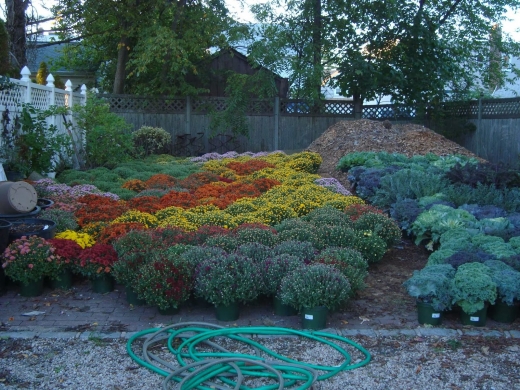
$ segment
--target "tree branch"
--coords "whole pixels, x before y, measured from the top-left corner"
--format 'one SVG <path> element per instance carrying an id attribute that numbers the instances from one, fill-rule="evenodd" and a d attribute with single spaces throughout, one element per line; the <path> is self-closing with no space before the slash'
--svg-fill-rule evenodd
<path id="1" fill-rule="evenodd" d="M 446 22 L 447 20 L 455 10 L 461 1 L 462 0 L 455 0 L 455 1 L 450 8 L 444 15 L 439 22 L 438 26 L 440 26 Z"/>

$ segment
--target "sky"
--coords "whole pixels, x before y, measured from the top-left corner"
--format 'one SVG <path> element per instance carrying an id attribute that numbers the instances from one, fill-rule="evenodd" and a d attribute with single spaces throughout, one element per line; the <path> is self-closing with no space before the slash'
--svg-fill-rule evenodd
<path id="1" fill-rule="evenodd" d="M 235 18 L 237 20 L 243 22 L 250 22 L 254 20 L 252 13 L 250 12 L 248 4 L 263 3 L 268 0 L 225 0 L 227 6 L 230 12 Z M 520 42 L 520 11 L 515 12 L 509 11 L 507 17 L 512 20 L 503 23 L 502 28 L 504 32 L 510 35 Z M 50 12 L 44 10 L 41 4 L 45 4 L 48 8 L 50 6 L 55 2 L 52 0 L 33 0 L 33 4 L 40 14 L 42 16 L 50 16 Z"/>

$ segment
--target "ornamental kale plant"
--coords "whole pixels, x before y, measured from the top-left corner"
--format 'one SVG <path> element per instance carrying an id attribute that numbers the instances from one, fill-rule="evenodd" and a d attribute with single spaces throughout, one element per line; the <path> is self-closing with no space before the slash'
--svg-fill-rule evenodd
<path id="1" fill-rule="evenodd" d="M 390 216 L 398 223 L 400 227 L 408 233 L 410 233 L 411 226 L 415 221 L 420 214 L 425 210 L 419 206 L 417 200 L 408 198 L 403 199 L 399 199 L 394 203 L 392 205 L 390 209 Z"/>
<path id="2" fill-rule="evenodd" d="M 455 270 L 451 265 L 445 264 L 426 266 L 423 270 L 414 271 L 413 276 L 404 282 L 403 285 L 406 289 L 409 295 L 415 298 L 419 301 L 431 304 L 434 310 L 441 311 L 448 309 L 451 305 L 451 286 L 452 280 L 455 274 Z"/>
<path id="3" fill-rule="evenodd" d="M 494 304 L 497 296 L 497 286 L 491 277 L 492 271 L 488 266 L 480 263 L 467 263 L 460 266 L 456 272 L 451 284 L 452 303 L 459 305 L 466 314 L 470 315 L 484 308 L 485 303 Z"/>
<path id="4" fill-rule="evenodd" d="M 491 269 L 491 276 L 497 287 L 497 297 L 505 303 L 510 306 L 514 305 L 516 301 L 520 300 L 520 273 L 508 265 L 498 260 L 493 260 L 483 263 Z"/>

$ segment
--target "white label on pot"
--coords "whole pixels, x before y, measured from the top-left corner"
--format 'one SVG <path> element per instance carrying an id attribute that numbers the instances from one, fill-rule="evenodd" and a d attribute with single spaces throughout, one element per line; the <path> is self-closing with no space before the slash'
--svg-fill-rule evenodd
<path id="1" fill-rule="evenodd" d="M 305 319 L 309 320 L 313 320 L 313 315 L 307 314 L 305 314 Z"/>
<path id="2" fill-rule="evenodd" d="M 475 317 L 471 316 L 470 319 L 471 322 L 477 322 L 479 321 L 479 317 Z"/>
<path id="3" fill-rule="evenodd" d="M 45 230 L 49 228 L 49 225 L 45 225 L 43 229 L 41 230 Z"/>
<path id="4" fill-rule="evenodd" d="M 432 318 L 440 318 L 440 313 L 432 313 Z"/>

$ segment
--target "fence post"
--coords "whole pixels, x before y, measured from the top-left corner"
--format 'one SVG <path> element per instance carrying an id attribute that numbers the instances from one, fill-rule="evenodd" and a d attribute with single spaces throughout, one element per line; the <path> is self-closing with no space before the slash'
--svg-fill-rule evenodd
<path id="1" fill-rule="evenodd" d="M 30 77 L 31 73 L 28 67 L 24 66 L 21 71 L 21 77 L 20 81 L 26 83 L 26 92 L 24 97 L 22 97 L 22 103 L 30 103 L 31 101 L 31 82 Z"/>
<path id="2" fill-rule="evenodd" d="M 67 94 L 65 94 L 65 106 L 69 108 L 70 109 L 72 109 L 73 103 L 73 92 L 72 87 L 73 85 L 69 78 L 65 84 L 65 91 L 69 93 Z"/>
<path id="3" fill-rule="evenodd" d="M 279 96 L 275 96 L 274 107 L 274 143 L 273 141 L 274 150 L 278 150 L 279 146 L 279 124 L 280 114 L 279 116 L 280 108 L 280 100 Z"/>
<path id="4" fill-rule="evenodd" d="M 87 96 L 87 88 L 85 84 L 84 83 L 81 87 L 81 91 L 80 93 L 82 96 L 82 105 L 84 105 L 86 104 Z"/>
<path id="5" fill-rule="evenodd" d="M 190 135 L 191 131 L 191 98 L 192 97 L 188 96 L 186 98 L 186 110 L 185 129 L 185 133 Z"/>
<path id="6" fill-rule="evenodd" d="M 51 87 L 51 89 L 48 104 L 46 108 L 47 110 L 51 106 L 55 105 L 55 90 L 56 90 L 54 82 L 55 80 L 51 73 L 50 73 L 46 79 L 47 83 L 46 87 Z M 47 117 L 47 123 L 50 125 L 55 126 L 56 124 L 56 120 L 55 115 L 54 115 Z"/>

